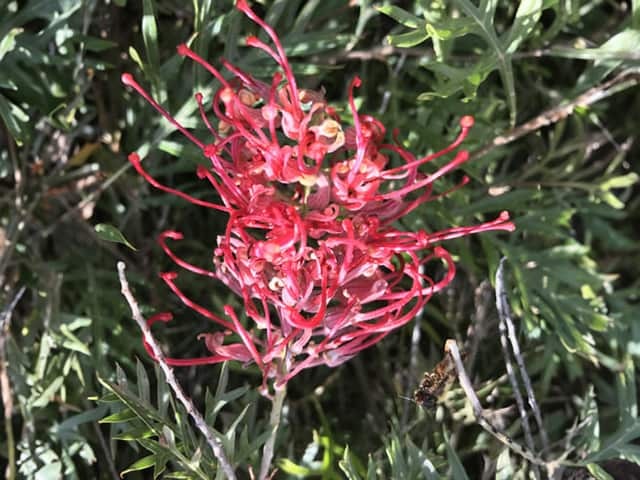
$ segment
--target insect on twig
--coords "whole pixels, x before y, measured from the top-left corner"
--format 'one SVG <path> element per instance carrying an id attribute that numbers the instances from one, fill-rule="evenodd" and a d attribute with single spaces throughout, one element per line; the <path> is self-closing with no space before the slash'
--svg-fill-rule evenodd
<path id="1" fill-rule="evenodd" d="M 451 384 L 455 381 L 457 374 L 455 364 L 450 353 L 445 351 L 445 356 L 434 368 L 432 372 L 425 372 L 422 380 L 420 384 L 413 394 L 412 399 L 417 404 L 428 410 L 432 410 Z"/>
<path id="2" fill-rule="evenodd" d="M 455 341 L 450 339 L 445 342 L 444 357 L 436 366 L 432 372 L 426 372 L 421 383 L 412 396 L 413 401 L 427 409 L 432 409 L 445 392 L 449 385 L 457 378 L 471 404 L 474 415 L 479 425 L 500 442 L 515 453 L 532 463 L 545 468 L 550 478 L 563 462 L 561 460 L 545 461 L 528 448 L 521 446 L 500 430 L 487 418 L 462 363 L 462 356 Z"/>

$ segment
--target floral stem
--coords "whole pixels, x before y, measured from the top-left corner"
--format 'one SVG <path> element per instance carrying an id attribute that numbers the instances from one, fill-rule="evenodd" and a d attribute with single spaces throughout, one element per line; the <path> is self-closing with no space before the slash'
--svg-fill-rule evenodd
<path id="1" fill-rule="evenodd" d="M 271 434 L 264 445 L 260 471 L 259 480 L 264 480 L 268 478 L 269 472 L 273 458 L 275 442 L 281 419 L 282 408 L 286 394 L 286 384 L 279 386 L 275 385 L 275 394 L 272 400 L 272 407 L 270 419 Z"/>

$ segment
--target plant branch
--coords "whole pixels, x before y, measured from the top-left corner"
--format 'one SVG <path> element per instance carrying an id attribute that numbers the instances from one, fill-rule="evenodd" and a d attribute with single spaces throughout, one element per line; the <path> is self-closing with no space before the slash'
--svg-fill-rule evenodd
<path id="1" fill-rule="evenodd" d="M 264 480 L 268 478 L 271 465 L 274 453 L 275 442 L 280 423 L 283 404 L 286 394 L 286 384 L 279 386 L 276 383 L 275 388 L 275 394 L 272 400 L 272 408 L 270 418 L 270 423 L 271 433 L 264 446 L 259 477 L 259 480 Z"/>
<path id="2" fill-rule="evenodd" d="M 564 119 L 573 113 L 576 108 L 590 105 L 606 98 L 624 89 L 638 85 L 640 81 L 640 72 L 627 70 L 619 74 L 610 80 L 591 88 L 571 101 L 549 109 L 521 125 L 517 126 L 494 138 L 490 143 L 471 153 L 470 158 L 472 160 L 483 156 L 496 147 L 506 145 L 530 133 Z"/>
<path id="3" fill-rule="evenodd" d="M 543 451 L 547 451 L 549 446 L 548 436 L 544 427 L 539 407 L 534 394 L 530 378 L 527 372 L 516 335 L 514 326 L 511 316 L 511 312 L 504 285 L 504 267 L 505 257 L 500 260 L 495 279 L 496 291 L 496 302 L 500 323 L 501 340 L 505 340 L 504 348 L 508 354 L 508 346 L 506 345 L 505 332 L 508 337 L 510 345 L 518 367 L 527 395 L 529 405 L 534 415 L 540 435 Z M 519 400 L 518 407 L 521 409 L 522 399 L 517 382 L 514 387 L 514 393 L 517 388 L 517 394 L 516 399 Z M 529 428 L 528 421 L 526 423 L 527 430 Z"/>
<path id="4" fill-rule="evenodd" d="M 150 347 L 158 364 L 162 370 L 169 385 L 178 399 L 182 404 L 194 422 L 199 431 L 203 434 L 214 455 L 218 460 L 221 468 L 226 476 L 229 480 L 236 480 L 235 472 L 224 451 L 220 440 L 216 438 L 214 432 L 207 424 L 202 414 L 197 410 L 190 397 L 187 396 L 176 378 L 172 368 L 167 363 L 164 354 L 152 334 L 129 287 L 125 274 L 126 267 L 124 262 L 118 262 L 117 266 L 119 278 L 121 286 L 121 292 L 127 301 L 131 310 L 133 318 L 136 322 L 143 333 L 144 339 Z"/>
<path id="5" fill-rule="evenodd" d="M 532 452 L 535 448 L 528 416 L 520 388 L 520 384 L 514 371 L 512 358 L 512 354 L 509 348 L 509 342 L 507 338 L 506 313 L 505 315 L 504 306 L 501 302 L 505 294 L 502 278 L 503 258 L 500 262 L 496 276 L 496 301 L 500 320 L 499 325 L 500 341 L 507 374 L 510 382 L 520 417 L 526 445 Z M 539 472 L 536 465 L 534 472 L 536 478 L 539 478 Z"/>
<path id="6" fill-rule="evenodd" d="M 7 368 L 7 364 L 5 344 L 9 334 L 9 329 L 12 313 L 25 291 L 24 285 L 18 291 L 9 305 L 5 308 L 0 317 L 0 385 L 4 412 L 5 430 L 7 446 L 7 466 L 5 472 L 5 478 L 8 480 L 14 480 L 16 477 L 16 463 L 15 440 L 13 432 L 12 420 L 13 410 L 13 396 Z"/>
<path id="7" fill-rule="evenodd" d="M 505 446 L 531 463 L 545 468 L 549 477 L 552 478 L 558 467 L 562 464 L 560 460 L 546 461 L 540 458 L 533 452 L 517 443 L 510 438 L 493 425 L 487 418 L 465 370 L 459 350 L 456 341 L 452 339 L 448 339 L 445 343 L 445 354 L 450 354 L 454 362 L 458 377 L 459 382 L 471 404 L 474 415 L 479 425 Z"/>

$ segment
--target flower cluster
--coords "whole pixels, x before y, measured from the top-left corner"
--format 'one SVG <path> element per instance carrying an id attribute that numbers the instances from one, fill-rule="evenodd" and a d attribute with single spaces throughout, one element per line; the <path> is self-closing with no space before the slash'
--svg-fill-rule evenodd
<path id="1" fill-rule="evenodd" d="M 474 123 L 469 115 L 460 119 L 461 132 L 451 145 L 439 152 L 418 159 L 396 143 L 385 143 L 385 128 L 378 119 L 357 113 L 353 96 L 361 81 L 356 77 L 349 87 L 349 103 L 354 123 L 347 126 L 319 92 L 299 88 L 276 32 L 251 10 L 245 0 L 238 0 L 236 7 L 268 33 L 272 46 L 250 36 L 245 43 L 266 52 L 281 68 L 267 84 L 222 59 L 221 63 L 231 76 L 230 80 L 185 45 L 178 46 L 178 53 L 193 60 L 210 72 L 220 84 L 210 106 L 218 120 L 215 126 L 209 121 L 202 94 L 195 94 L 202 120 L 212 135 L 208 142 L 198 139 L 164 109 L 128 74 L 121 76 L 124 84 L 134 89 L 201 151 L 206 164 L 198 167 L 197 176 L 212 185 L 220 199 L 219 204 L 199 199 L 161 184 L 145 170 L 137 153 L 128 157 L 133 166 L 152 186 L 180 197 L 196 205 L 224 212 L 228 217 L 225 233 L 217 239 L 211 268 L 198 267 L 177 256 L 170 245 L 183 237 L 178 231 L 162 232 L 159 241 L 164 251 L 177 265 L 196 274 L 219 280 L 242 298 L 246 317 L 242 321 L 229 305 L 221 317 L 187 297 L 176 284 L 177 272 L 162 273 L 163 280 L 185 304 L 220 327 L 212 333 L 200 335 L 211 355 L 197 359 L 168 359 L 171 365 L 199 365 L 231 360 L 255 363 L 263 373 L 264 385 L 271 379 L 280 386 L 304 369 L 321 364 L 337 366 L 411 320 L 433 294 L 443 289 L 455 276 L 455 266 L 449 253 L 439 245 L 442 241 L 483 231 L 515 229 L 505 211 L 496 220 L 475 226 L 453 228 L 437 232 L 397 230 L 393 223 L 425 202 L 438 198 L 432 189 L 435 181 L 468 160 L 468 153 L 461 149 L 446 165 L 427 175 L 419 167 L 456 150 Z M 422 273 L 424 264 L 434 260 L 446 265 L 446 273 L 437 281 Z M 163 313 L 150 318 L 149 323 L 171 320 L 171 314 Z M 390 167 L 390 155 L 402 160 L 400 166 Z"/>

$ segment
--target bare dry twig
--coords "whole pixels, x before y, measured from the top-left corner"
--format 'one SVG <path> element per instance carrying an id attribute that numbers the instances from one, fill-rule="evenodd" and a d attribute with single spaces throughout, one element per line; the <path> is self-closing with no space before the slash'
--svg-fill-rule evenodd
<path id="1" fill-rule="evenodd" d="M 178 399 L 182 404 L 194 422 L 199 431 L 203 434 L 215 457 L 218 459 L 220 466 L 228 479 L 235 480 L 236 478 L 235 472 L 224 451 L 221 443 L 215 436 L 214 432 L 207 424 L 202 414 L 197 410 L 190 397 L 186 395 L 174 374 L 173 370 L 167 363 L 164 355 L 160 347 L 154 338 L 149 328 L 129 287 L 125 274 L 126 267 L 124 262 L 118 262 L 117 266 L 119 278 L 121 286 L 121 292 L 129 305 L 134 319 L 143 333 L 145 339 L 152 351 L 158 364 L 162 370 L 169 385 Z"/>
<path id="2" fill-rule="evenodd" d="M 13 299 L 0 315 L 0 385 L 4 410 L 5 430 L 7 446 L 7 466 L 5 472 L 5 478 L 8 480 L 14 480 L 16 477 L 16 466 L 15 443 L 13 432 L 12 420 L 13 410 L 13 397 L 10 380 L 8 375 L 5 345 L 8 336 L 11 317 L 15 308 L 25 291 L 24 285 L 18 291 Z"/>
<path id="3" fill-rule="evenodd" d="M 503 347 L 505 354 L 505 360 L 509 355 L 509 347 L 506 343 L 506 337 L 508 337 L 511 349 L 516 360 L 519 372 L 527 394 L 529 405 L 534 415 L 538 428 L 541 440 L 543 450 L 547 451 L 549 446 L 548 437 L 542 421 L 541 413 L 532 387 L 531 381 L 525 366 L 518 341 L 516 337 L 515 328 L 511 317 L 511 313 L 504 285 L 504 267 L 505 257 L 500 260 L 495 279 L 496 289 L 496 303 L 500 320 L 501 341 L 504 341 Z M 514 376 L 512 383 L 516 400 L 519 400 L 518 407 L 524 409 L 518 383 Z M 529 437 L 531 437 L 528 421 L 523 423 L 523 427 L 529 429 Z M 524 417 L 527 417 L 525 412 Z"/>
<path id="4" fill-rule="evenodd" d="M 471 153 L 470 158 L 472 160 L 483 156 L 493 149 L 510 143 L 534 131 L 562 120 L 570 115 L 578 107 L 588 106 L 612 95 L 621 90 L 640 84 L 640 72 L 633 70 L 627 70 L 607 81 L 591 88 L 570 102 L 553 107 L 521 125 L 515 127 L 502 134 L 495 137 L 490 143 Z"/>
<path id="5" fill-rule="evenodd" d="M 445 353 L 450 354 L 454 362 L 458 377 L 459 382 L 464 391 L 467 398 L 471 404 L 474 415 L 479 425 L 500 442 L 508 448 L 531 463 L 544 468 L 551 479 L 560 466 L 566 464 L 561 460 L 554 460 L 546 461 L 530 450 L 515 442 L 497 428 L 488 420 L 483 408 L 473 388 L 470 380 L 463 365 L 462 360 L 456 341 L 452 339 L 448 339 L 445 344 Z"/>
<path id="6" fill-rule="evenodd" d="M 281 386 L 275 385 L 275 394 L 272 400 L 272 409 L 270 417 L 270 421 L 271 433 L 264 446 L 259 477 L 260 480 L 266 480 L 269 476 L 269 472 L 273 458 L 275 442 L 281 419 L 281 416 L 284 400 L 286 396 L 286 384 Z"/>

